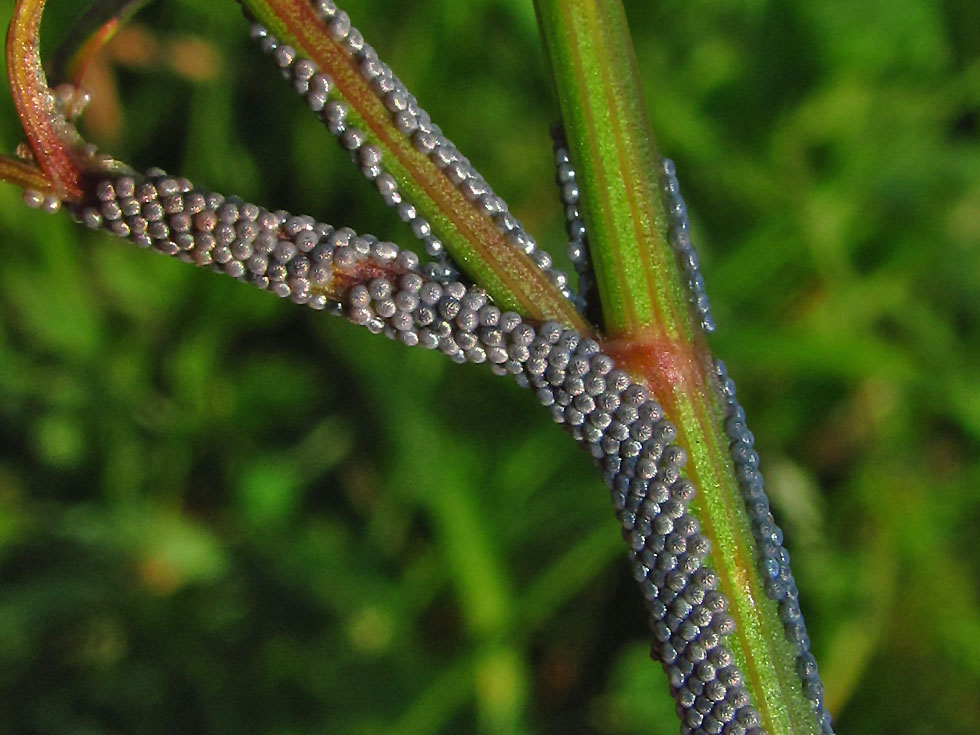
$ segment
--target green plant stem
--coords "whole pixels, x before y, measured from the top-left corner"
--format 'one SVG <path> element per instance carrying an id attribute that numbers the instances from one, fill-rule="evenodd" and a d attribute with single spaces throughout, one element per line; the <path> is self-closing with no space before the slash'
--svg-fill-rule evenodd
<path id="1" fill-rule="evenodd" d="M 582 200 L 589 226 L 590 248 L 600 294 L 606 333 L 613 337 L 624 335 L 690 336 L 682 284 L 676 276 L 672 253 L 666 243 L 663 209 L 658 198 L 655 172 L 659 157 L 646 118 L 631 47 L 618 45 L 628 34 L 625 17 L 604 4 L 573 2 L 536 2 L 560 98 L 564 129 L 574 151 L 579 183 L 590 195 Z"/>
<path id="2" fill-rule="evenodd" d="M 691 506 L 713 547 L 709 562 L 717 572 L 737 629 L 728 642 L 746 678 L 746 684 L 769 735 L 784 735 L 820 732 L 795 671 L 795 652 L 785 638 L 776 603 L 766 596 L 750 525 L 730 458 L 712 359 L 689 302 L 685 276 L 666 238 L 664 210 L 657 181 L 660 161 L 644 110 L 634 53 L 621 0 L 534 0 L 550 63 L 572 159 L 579 173 L 578 180 L 607 333 L 606 349 L 639 379 L 645 380 L 678 429 L 678 440 L 691 457 L 687 473 L 699 492 Z"/>
<path id="3" fill-rule="evenodd" d="M 330 95 L 336 95 L 349 105 L 348 119 L 383 151 L 383 166 L 396 180 L 400 188 L 426 217 L 456 263 L 477 283 L 487 289 L 498 304 L 534 319 L 556 319 L 588 335 L 592 330 L 570 303 L 525 254 L 513 247 L 488 216 L 469 202 L 427 155 L 417 150 L 409 139 L 394 126 L 389 112 L 361 74 L 356 63 L 340 45 L 330 37 L 308 0 L 240 0 L 241 4 L 275 35 L 291 45 L 302 55 L 311 59 L 334 80 L 335 87 Z"/>

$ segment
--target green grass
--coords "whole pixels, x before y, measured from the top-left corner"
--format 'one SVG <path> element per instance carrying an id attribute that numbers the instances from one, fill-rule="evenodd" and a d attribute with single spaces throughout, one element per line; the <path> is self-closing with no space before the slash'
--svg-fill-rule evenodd
<path id="1" fill-rule="evenodd" d="M 452 366 L 439 355 L 407 349 L 209 273 L 145 253 L 25 208 L 12 187 L 0 188 L 0 672 L 0 710 L 11 733 L 99 733 L 675 733 L 678 729 L 662 673 L 647 657 L 648 632 L 606 493 L 587 459 L 522 390 L 476 366 Z M 681 3 L 628 3 L 651 116 L 662 150 L 677 161 L 719 327 L 711 345 L 729 365 L 758 441 L 773 502 L 785 531 L 838 732 L 970 733 L 980 717 L 980 492 L 980 31 L 980 9 L 967 0 L 828 3 Z M 408 234 L 253 47 L 234 1 L 155 3 L 137 19 L 160 37 L 195 35 L 210 43 L 221 64 L 213 81 L 191 82 L 169 69 L 115 68 L 124 126 L 87 131 L 101 146 L 139 167 L 159 165 L 212 187 L 410 244 Z M 383 0 L 346 2 L 353 20 L 537 237 L 557 255 L 564 247 L 547 130 L 555 115 L 530 2 L 429 0 L 393 11 Z M 7 98 L 0 104 L 0 146 L 10 153 L 20 136 Z M 52 0 L 46 30 L 55 41 L 74 4 Z"/>

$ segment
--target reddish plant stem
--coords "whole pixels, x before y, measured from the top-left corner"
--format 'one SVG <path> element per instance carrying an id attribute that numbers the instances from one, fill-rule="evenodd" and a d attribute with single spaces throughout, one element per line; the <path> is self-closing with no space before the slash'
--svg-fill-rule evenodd
<path id="1" fill-rule="evenodd" d="M 58 196 L 70 200 L 78 200 L 83 194 L 83 170 L 76 153 L 77 135 L 58 110 L 48 87 L 39 54 L 39 35 L 41 19 L 46 0 L 18 0 L 8 31 L 6 46 L 8 77 L 13 99 L 37 165 L 51 183 L 51 187 Z"/>

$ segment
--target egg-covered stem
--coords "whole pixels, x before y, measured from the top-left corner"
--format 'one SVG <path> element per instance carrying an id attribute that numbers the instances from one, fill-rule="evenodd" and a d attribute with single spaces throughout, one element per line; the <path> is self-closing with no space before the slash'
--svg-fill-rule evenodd
<path id="1" fill-rule="evenodd" d="M 556 319 L 584 333 L 593 331 L 571 302 L 565 277 L 553 269 L 549 255 L 537 249 L 534 242 L 467 159 L 463 157 L 351 23 L 349 16 L 329 0 L 239 0 L 261 29 L 256 31 L 317 114 L 348 149 L 357 154 L 362 169 L 385 196 L 395 190 L 401 202 L 409 203 L 426 224 L 418 234 L 432 253 L 445 249 L 459 269 L 488 290 L 501 305 L 537 319 Z M 330 83 L 312 90 L 303 84 L 318 74 Z M 296 79 L 295 62 L 305 62 L 299 72 L 309 77 Z"/>
<path id="2" fill-rule="evenodd" d="M 761 481 L 746 494 L 736 476 L 749 474 L 743 460 L 758 461 L 726 433 L 725 419 L 734 411 L 718 377 L 705 337 L 714 327 L 673 164 L 659 154 L 649 126 L 622 0 L 534 0 L 555 83 L 570 159 L 575 162 L 577 203 L 588 231 L 589 255 L 595 271 L 607 339 L 603 348 L 631 375 L 649 388 L 677 428 L 677 441 L 690 457 L 684 474 L 699 490 L 690 507 L 712 549 L 706 561 L 718 575 L 718 588 L 728 602 L 733 623 L 732 652 L 745 677 L 745 689 L 762 717 L 757 727 L 770 735 L 829 732 L 830 726 L 819 701 L 819 685 L 809 651 L 800 650 L 806 641 L 798 604 L 776 593 L 788 588 L 788 555 L 772 541 L 775 525 L 766 521 L 760 508 Z M 692 723 L 681 712 L 683 732 L 720 732 L 714 718 Z M 658 656 L 666 667 L 673 653 Z M 797 671 L 803 653 L 804 674 Z M 776 579 L 769 575 L 775 559 Z"/>
<path id="3" fill-rule="evenodd" d="M 633 570 L 651 616 L 655 655 L 664 663 L 683 723 L 689 732 L 735 731 L 758 735 L 761 719 L 746 690 L 746 678 L 731 647 L 735 625 L 717 573 L 708 562 L 711 544 L 692 511 L 698 491 L 685 475 L 688 454 L 678 443 L 678 432 L 650 391 L 629 376 L 598 342 L 556 321 L 536 321 L 498 307 L 485 289 L 465 281 L 429 278 L 419 267 L 418 257 L 389 243 L 282 211 L 274 211 L 195 187 L 188 181 L 154 169 L 141 176 L 122 174 L 98 179 L 84 201 L 66 205 L 76 219 L 95 229 L 104 230 L 142 247 L 220 272 L 293 301 L 347 316 L 350 321 L 408 345 L 440 350 L 456 362 L 489 363 L 495 374 L 512 376 L 520 386 L 531 389 L 536 398 L 598 463 L 629 549 Z"/>

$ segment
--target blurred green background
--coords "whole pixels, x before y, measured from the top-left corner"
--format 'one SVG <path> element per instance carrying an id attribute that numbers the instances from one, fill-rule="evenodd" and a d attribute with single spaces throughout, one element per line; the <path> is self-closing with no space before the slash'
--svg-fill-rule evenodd
<path id="1" fill-rule="evenodd" d="M 111 733 L 677 733 L 678 727 L 660 668 L 649 661 L 645 616 L 604 489 L 587 459 L 523 390 L 478 366 L 452 366 L 439 355 L 402 347 L 208 272 L 148 254 L 23 207 L 13 186 L 0 191 L 0 711 L 2 732 L 100 735 Z M 661 151 L 677 160 L 720 330 L 711 342 L 738 381 L 803 593 L 804 607 L 839 733 L 973 733 L 980 729 L 980 8 L 973 0 L 626 1 Z M 84 126 L 90 139 L 140 168 L 157 164 L 207 186 L 409 244 L 409 235 L 247 39 L 247 26 L 233 0 L 157 0 L 113 47 L 91 81 L 98 95 Z M 565 250 L 547 131 L 555 116 L 530 0 L 427 0 L 417 3 L 353 0 L 344 4 L 356 23 L 542 243 L 558 254 Z M 55 44 L 83 3 L 51 0 L 45 40 Z M 0 104 L 0 146 L 11 153 L 21 136 L 6 95 Z"/>

